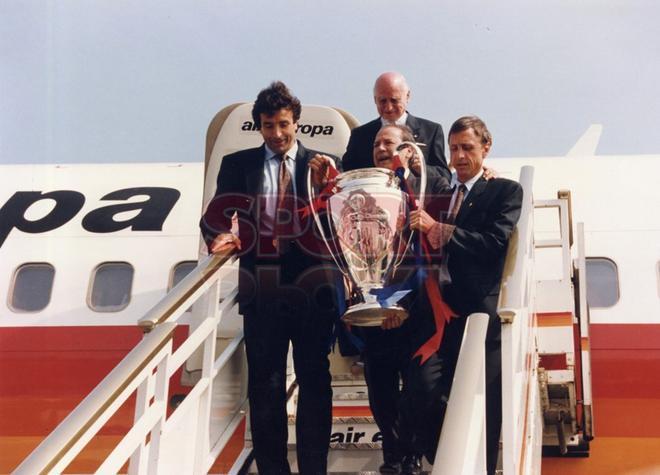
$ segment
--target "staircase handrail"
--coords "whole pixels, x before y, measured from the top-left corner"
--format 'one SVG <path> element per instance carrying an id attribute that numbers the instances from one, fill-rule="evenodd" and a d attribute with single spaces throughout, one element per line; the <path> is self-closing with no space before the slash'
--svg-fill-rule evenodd
<path id="1" fill-rule="evenodd" d="M 243 339 L 242 331 L 218 357 L 214 357 L 216 332 L 221 315 L 235 304 L 236 288 L 219 304 L 219 280 L 223 274 L 223 265 L 234 260 L 233 251 L 203 257 L 195 269 L 147 312 L 137 323 L 145 333 L 144 337 L 120 362 L 34 450 L 13 472 L 17 474 L 60 473 L 69 465 L 103 426 L 137 390 L 136 416 L 135 425 L 116 446 L 99 470 L 117 471 L 131 457 L 130 473 L 142 473 L 147 469 L 145 439 L 151 432 L 151 445 L 155 446 L 165 424 L 180 419 L 176 411 L 167 419 L 168 380 L 201 344 L 204 348 L 204 377 L 192 391 L 199 393 L 207 390 L 215 376 L 223 368 L 242 345 Z M 205 292 L 210 290 L 208 302 L 210 317 L 205 319 L 176 351 L 172 352 L 172 341 L 178 317 Z M 229 438 L 223 434 L 220 442 L 213 447 L 205 446 L 206 456 L 196 464 L 195 473 L 200 472 L 200 467 L 209 463 L 210 455 L 219 453 L 220 447 Z M 236 428 L 240 414 L 232 418 L 227 428 Z M 244 414 L 244 401 L 239 412 Z M 149 463 L 155 462 L 151 452 Z"/>
<path id="2" fill-rule="evenodd" d="M 167 322 L 148 335 L 126 355 L 123 359 L 37 447 L 12 473 L 29 475 L 56 472 L 56 467 L 65 468 L 75 456 L 91 439 L 96 431 L 110 418 L 113 412 L 108 411 L 110 407 L 121 405 L 136 388 L 145 371 L 167 344 L 171 341 L 176 324 Z"/>
<path id="3" fill-rule="evenodd" d="M 485 340 L 488 326 L 489 316 L 485 313 L 473 313 L 468 317 L 455 372 L 435 459 L 432 475 L 463 475 L 485 473 L 486 468 L 485 401 Z"/>
<path id="4" fill-rule="evenodd" d="M 532 188 L 534 175 L 534 168 L 530 166 L 522 166 L 519 181 L 523 189 L 523 198 L 520 218 L 511 236 L 504 265 L 501 288 L 498 303 L 498 313 L 503 323 L 509 323 L 515 314 L 515 310 L 525 305 L 525 298 L 528 294 L 527 289 L 527 262 L 530 258 L 531 248 L 533 244 L 533 219 L 532 215 L 534 208 Z"/>
<path id="5" fill-rule="evenodd" d="M 157 325 L 166 321 L 172 321 L 182 314 L 188 306 L 215 282 L 211 277 L 225 264 L 236 260 L 236 256 L 233 250 L 209 255 L 201 259 L 196 267 L 174 287 L 142 317 L 138 320 L 138 324 L 144 332 L 149 332 Z"/>

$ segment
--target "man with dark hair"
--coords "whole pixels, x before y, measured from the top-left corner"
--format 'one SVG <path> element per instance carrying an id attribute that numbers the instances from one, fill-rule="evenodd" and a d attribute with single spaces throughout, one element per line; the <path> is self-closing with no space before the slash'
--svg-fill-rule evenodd
<path id="1" fill-rule="evenodd" d="M 440 124 L 411 115 L 406 109 L 410 96 L 410 89 L 404 76 L 397 72 L 386 72 L 379 76 L 374 84 L 373 95 L 379 116 L 380 117 L 352 130 L 348 145 L 342 160 L 343 170 L 349 170 L 372 166 L 372 150 L 375 137 L 379 130 L 385 125 L 392 124 L 405 125 L 409 127 L 413 134 L 414 141 L 419 143 L 424 155 L 430 174 L 435 175 L 439 174 L 449 179 L 450 175 L 444 152 L 444 134 Z"/>
<path id="2" fill-rule="evenodd" d="M 418 360 L 413 360 L 408 376 L 409 383 L 403 396 L 402 413 L 417 419 L 415 430 L 416 450 L 433 461 L 460 347 L 467 316 L 476 312 L 484 312 L 490 316 L 486 341 L 486 401 L 487 471 L 492 475 L 496 469 L 501 422 L 501 325 L 496 309 L 504 263 L 510 236 L 520 216 L 522 201 L 522 187 L 516 182 L 502 178 L 486 180 L 483 176 L 483 161 L 492 146 L 491 135 L 483 121 L 476 116 L 458 118 L 449 131 L 450 163 L 455 170 L 451 182 L 453 192 L 446 220 L 436 219 L 423 210 L 411 213 L 410 226 L 426 234 L 432 247 L 443 250 L 443 260 L 440 270 L 440 283 L 444 299 L 458 315 L 446 326 L 439 350 L 420 366 Z"/>
<path id="3" fill-rule="evenodd" d="M 293 362 L 299 389 L 296 422 L 298 472 L 308 474 L 325 474 L 330 437 L 332 396 L 328 356 L 336 307 L 328 294 L 328 275 L 313 240 L 308 239 L 311 233 L 310 223 L 302 220 L 295 210 L 305 205 L 307 166 L 312 157 L 331 158 L 306 148 L 294 136 L 302 106 L 282 82 L 275 82 L 259 93 L 251 113 L 265 142 L 260 147 L 237 152 L 223 157 L 218 177 L 216 193 L 199 224 L 210 251 L 214 253 L 234 247 L 240 250 L 239 295 L 239 312 L 244 316 L 244 331 L 248 364 L 248 389 L 253 446 L 258 470 L 262 474 L 290 474 L 287 458 L 286 365 L 290 341 L 293 348 Z M 239 236 L 231 234 L 231 220 L 234 213 L 238 216 Z"/>

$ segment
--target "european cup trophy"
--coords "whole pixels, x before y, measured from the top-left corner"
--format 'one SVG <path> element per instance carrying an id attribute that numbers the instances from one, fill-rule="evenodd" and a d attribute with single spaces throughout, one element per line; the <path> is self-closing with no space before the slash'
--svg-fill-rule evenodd
<path id="1" fill-rule="evenodd" d="M 335 179 L 331 194 L 327 198 L 327 225 L 325 229 L 316 208 L 311 207 L 313 216 L 322 238 L 339 269 L 350 281 L 358 301 L 349 306 L 341 319 L 352 325 L 363 326 L 379 326 L 386 317 L 397 315 L 404 320 L 408 315 L 407 311 L 397 303 L 390 292 L 392 275 L 401 263 L 411 242 L 412 232 L 406 232 L 409 210 L 403 171 L 396 172 L 388 169 L 375 167 L 353 170 L 339 174 Z M 426 182 L 426 170 L 422 154 L 418 146 L 411 142 L 403 142 L 399 148 L 410 146 L 419 159 L 421 167 L 419 204 L 423 204 Z M 308 173 L 308 186 L 310 203 L 314 203 L 313 188 Z M 326 229 L 331 233 L 331 237 L 326 236 Z"/>

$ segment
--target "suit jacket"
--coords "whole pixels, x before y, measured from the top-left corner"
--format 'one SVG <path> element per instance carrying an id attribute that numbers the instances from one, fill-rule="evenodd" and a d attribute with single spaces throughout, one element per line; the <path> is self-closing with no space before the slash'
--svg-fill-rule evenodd
<path id="1" fill-rule="evenodd" d="M 435 331 L 435 323 L 431 307 L 424 284 L 421 280 L 415 290 L 403 299 L 400 303 L 409 310 L 409 316 L 393 338 L 405 340 L 409 352 L 415 352 Z M 440 265 L 439 252 L 431 254 L 431 262 L 426 262 L 425 258 L 421 253 L 421 233 L 416 233 L 413 240 L 414 249 L 409 249 L 406 257 L 394 276 L 393 282 L 402 282 L 419 270 L 419 262 L 421 258 L 425 272 L 431 272 L 431 268 L 436 268 Z M 425 210 L 432 216 L 437 215 L 447 209 L 451 196 L 449 181 L 444 176 L 428 176 L 425 199 Z M 420 179 L 411 174 L 407 180 L 414 192 L 417 199 L 419 197 Z M 386 330 L 391 333 L 394 330 Z"/>
<path id="2" fill-rule="evenodd" d="M 241 242 L 239 284 L 239 311 L 243 309 L 246 302 L 255 292 L 255 271 L 257 266 L 276 265 L 286 263 L 288 271 L 298 274 L 311 266 L 322 262 L 321 256 L 327 253 L 311 231 L 312 221 L 308 219 L 300 221 L 301 233 L 291 240 L 294 244 L 295 255 L 286 255 L 278 256 L 275 251 L 263 245 L 273 238 L 263 240 L 259 230 L 260 222 L 259 215 L 262 203 L 263 173 L 265 157 L 265 145 L 259 147 L 239 151 L 224 157 L 218 174 L 216 193 L 199 223 L 204 239 L 209 246 L 218 234 L 230 232 L 232 224 L 231 220 L 235 211 L 238 216 L 239 235 Z M 306 176 L 309 161 L 318 151 L 306 149 L 299 141 L 295 164 L 295 176 L 297 203 L 297 209 L 308 204 Z"/>
<path id="3" fill-rule="evenodd" d="M 454 223 L 456 227 L 450 239 L 444 248 L 447 259 L 451 283 L 445 286 L 444 293 L 445 298 L 451 307 L 462 316 L 475 312 L 485 312 L 495 317 L 495 309 L 509 238 L 520 216 L 523 192 L 519 183 L 503 178 L 498 178 L 486 181 L 482 176 L 473 186 L 462 205 Z"/>
<path id="4" fill-rule="evenodd" d="M 406 125 L 412 130 L 415 140 L 426 145 L 421 147 L 431 174 L 444 176 L 449 180 L 450 174 L 444 152 L 444 133 L 440 124 L 408 114 Z M 373 144 L 376 136 L 382 125 L 381 119 L 377 118 L 352 130 L 345 154 L 342 159 L 343 167 L 345 171 L 373 166 Z"/>

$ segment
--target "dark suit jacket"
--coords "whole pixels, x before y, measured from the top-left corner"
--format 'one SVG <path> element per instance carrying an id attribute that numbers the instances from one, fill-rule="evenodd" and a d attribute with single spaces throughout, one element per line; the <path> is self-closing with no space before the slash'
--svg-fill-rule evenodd
<path id="1" fill-rule="evenodd" d="M 259 231 L 259 218 L 263 180 L 263 171 L 265 156 L 265 146 L 238 151 L 224 157 L 218 175 L 216 192 L 200 222 L 200 226 L 206 243 L 210 245 L 218 234 L 230 232 L 232 215 L 236 212 L 238 216 L 239 236 L 241 240 L 239 286 L 239 310 L 243 310 L 245 302 L 253 295 L 255 283 L 254 277 L 256 267 L 263 265 L 276 265 L 286 260 L 289 270 L 294 265 L 294 273 L 299 273 L 312 266 L 323 262 L 320 256 L 327 254 L 322 245 L 311 231 L 312 221 L 308 219 L 301 221 L 301 234 L 291 239 L 295 244 L 296 255 L 278 257 L 272 249 L 267 251 L 263 241 L 271 241 L 270 239 L 262 240 Z M 295 177 L 296 184 L 297 208 L 308 205 L 306 181 L 308 162 L 318 152 L 307 149 L 298 141 Z"/>
<path id="2" fill-rule="evenodd" d="M 389 330 L 385 332 L 395 332 L 397 336 L 391 337 L 405 340 L 408 352 L 412 353 L 416 350 L 435 333 L 435 324 L 431 308 L 423 282 L 419 282 L 419 287 L 401 301 L 402 305 L 409 310 L 409 317 L 399 330 Z M 447 209 L 451 196 L 451 191 L 448 180 L 442 176 L 429 176 L 427 181 L 425 201 L 425 209 L 431 216 L 435 216 Z M 420 233 L 416 233 L 414 237 L 414 249 L 409 249 L 408 254 L 394 276 L 393 281 L 398 282 L 404 281 L 417 271 L 421 260 L 426 272 L 430 272 L 431 268 L 439 266 L 441 252 L 431 253 L 431 263 L 427 263 L 421 252 L 421 244 Z M 420 180 L 412 174 L 408 178 L 408 182 L 418 199 Z"/>
<path id="3" fill-rule="evenodd" d="M 474 312 L 487 312 L 494 318 L 496 304 L 509 238 L 520 216 L 523 191 L 519 183 L 503 178 L 498 178 L 487 181 L 483 177 L 478 180 L 470 191 L 460 209 L 455 221 L 456 228 L 444 249 L 448 260 L 448 268 L 452 283 L 445 286 L 444 295 L 446 300 L 452 308 L 462 316 L 466 316 Z"/>
<path id="4" fill-rule="evenodd" d="M 443 130 L 440 124 L 408 114 L 406 125 L 412 130 L 415 140 L 426 145 L 421 147 L 431 174 L 438 174 L 450 179 L 450 174 L 444 152 L 445 147 Z M 342 159 L 343 167 L 345 171 L 373 166 L 373 145 L 375 137 L 382 125 L 381 119 L 379 118 L 353 129 L 350 136 L 346 151 Z"/>

